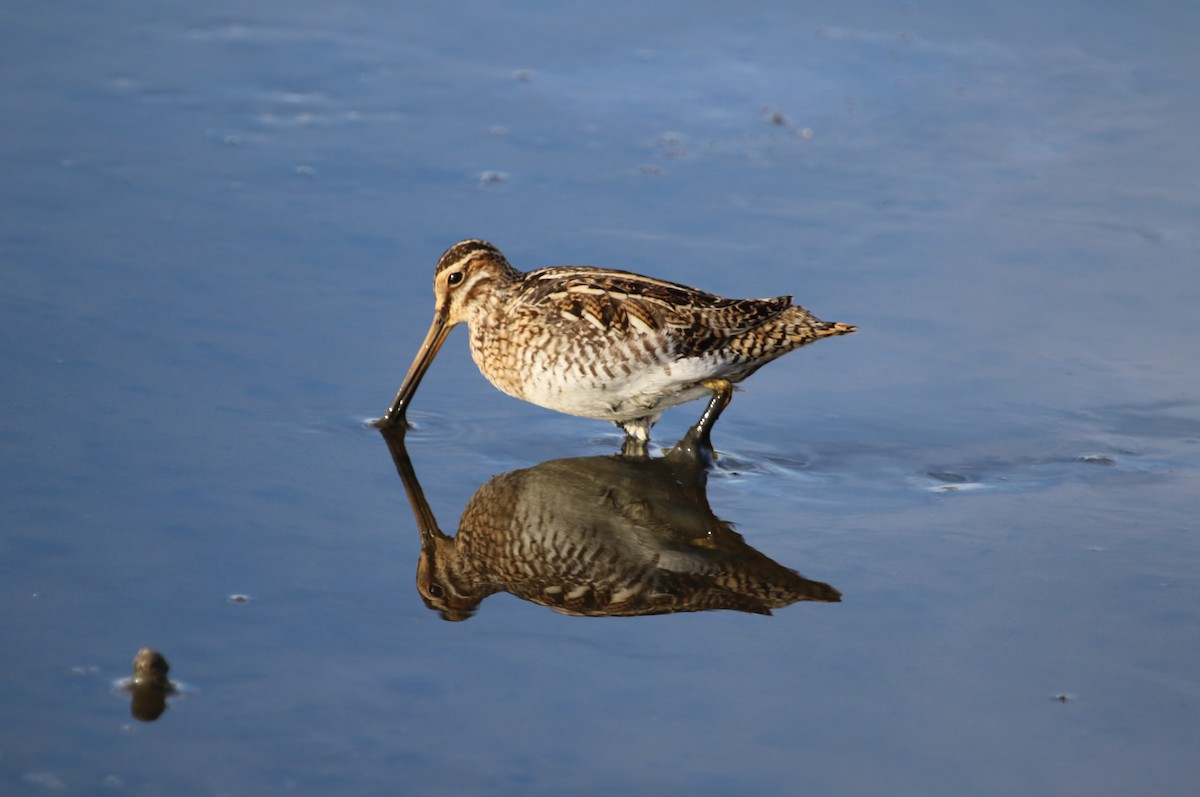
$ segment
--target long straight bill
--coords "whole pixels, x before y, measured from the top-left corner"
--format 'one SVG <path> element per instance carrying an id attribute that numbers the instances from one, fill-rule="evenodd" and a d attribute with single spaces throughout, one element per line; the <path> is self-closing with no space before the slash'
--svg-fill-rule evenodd
<path id="1" fill-rule="evenodd" d="M 435 315 L 426 337 L 406 376 L 394 398 L 388 411 L 380 421 L 379 426 L 389 428 L 404 423 L 407 406 L 426 371 L 452 328 L 447 322 L 445 316 L 439 313 Z"/>

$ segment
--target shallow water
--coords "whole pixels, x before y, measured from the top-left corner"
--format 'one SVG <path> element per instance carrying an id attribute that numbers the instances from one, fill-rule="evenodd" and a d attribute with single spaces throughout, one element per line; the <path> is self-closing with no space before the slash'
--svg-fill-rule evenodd
<path id="1" fill-rule="evenodd" d="M 1188 7 L 1016 3 L 984 12 L 949 3 L 710 4 L 401 8 L 386 3 L 106 4 L 17 2 L 0 30 L 0 170 L 0 326 L 7 401 L 0 417 L 0 678 L 0 792 L 7 794 L 787 794 L 1184 795 L 1200 787 L 1200 539 L 1200 390 L 1196 42 L 1200 13 Z M 702 498 L 760 556 L 841 592 L 841 603 L 802 601 L 760 614 L 712 610 L 632 618 L 570 617 L 502 590 L 454 624 L 428 608 L 415 586 L 422 539 L 386 442 L 363 422 L 384 411 L 430 320 L 432 264 L 447 245 L 473 235 L 495 241 L 520 269 L 563 262 L 618 266 L 740 297 L 790 293 L 823 318 L 859 324 L 859 334 L 823 342 L 769 366 L 745 383 L 713 435 L 720 455 Z M 550 462 L 616 454 L 621 438 L 610 425 L 545 412 L 501 395 L 480 378 L 455 332 L 416 396 L 406 451 L 441 530 L 450 534 L 482 484 Z M 155 723 L 137 722 L 118 683 L 147 644 L 164 653 L 181 688 Z M 672 409 L 655 430 L 654 456 L 677 441 L 702 407 Z"/>

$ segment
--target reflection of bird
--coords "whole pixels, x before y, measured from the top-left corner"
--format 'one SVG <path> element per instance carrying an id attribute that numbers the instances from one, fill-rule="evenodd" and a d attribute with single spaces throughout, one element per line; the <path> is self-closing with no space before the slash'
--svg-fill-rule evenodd
<path id="1" fill-rule="evenodd" d="M 435 316 L 429 332 L 380 426 L 402 425 L 409 400 L 453 325 L 468 323 L 472 356 L 484 376 L 504 393 L 563 413 L 612 421 L 637 440 L 648 440 L 649 429 L 665 409 L 710 394 L 711 400 L 698 428 L 703 442 L 732 395 L 732 386 L 776 358 L 822 337 L 854 332 L 853 325 L 820 321 L 786 296 L 770 299 L 728 299 L 680 285 L 622 271 L 584 267 L 549 267 L 522 274 L 512 267 L 496 247 L 481 240 L 466 240 L 443 253 L 435 272 Z"/>
<path id="2" fill-rule="evenodd" d="M 682 444 L 664 458 L 605 456 L 554 460 L 496 477 L 481 487 L 464 510 L 456 537 L 445 536 L 438 528 L 403 447 L 403 430 L 384 431 L 414 509 L 422 539 L 417 585 L 426 603 L 450 620 L 467 619 L 486 596 L 501 591 L 572 615 L 640 615 L 719 609 L 732 609 L 763 614 L 801 600 L 835 602 L 841 593 L 825 583 L 808 580 L 750 547 L 730 525 L 714 516 L 705 497 L 706 463 L 693 447 Z"/>

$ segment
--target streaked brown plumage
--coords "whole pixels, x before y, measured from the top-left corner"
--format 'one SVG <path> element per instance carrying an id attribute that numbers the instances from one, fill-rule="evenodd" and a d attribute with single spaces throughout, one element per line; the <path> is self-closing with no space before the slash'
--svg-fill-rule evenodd
<path id="1" fill-rule="evenodd" d="M 588 267 L 551 267 L 523 273 L 513 268 L 495 246 L 480 240 L 465 240 L 445 251 L 435 269 L 435 316 L 427 336 L 380 426 L 400 424 L 421 379 L 451 328 L 461 322 L 469 325 L 471 354 L 483 375 L 505 393 L 560 412 L 611 421 L 636 440 L 648 440 L 649 429 L 665 409 L 709 394 L 713 396 L 699 426 L 703 441 L 730 398 L 732 386 L 777 357 L 823 337 L 852 333 L 855 326 L 821 321 L 786 296 L 769 299 L 728 299 L 681 285 L 623 271 Z"/>
<path id="2" fill-rule="evenodd" d="M 497 476 L 479 488 L 464 510 L 455 537 L 442 534 L 425 499 L 403 444 L 404 428 L 383 430 L 416 516 L 422 542 L 417 578 L 418 588 L 427 605 L 449 620 L 466 620 L 486 597 L 502 591 L 568 615 L 627 616 L 725 609 L 764 614 L 797 601 L 837 602 L 841 594 L 828 584 L 810 580 L 756 551 L 726 522 L 715 517 L 706 498 L 706 459 L 694 440 L 685 440 L 664 458 L 605 456 L 554 460 Z"/>

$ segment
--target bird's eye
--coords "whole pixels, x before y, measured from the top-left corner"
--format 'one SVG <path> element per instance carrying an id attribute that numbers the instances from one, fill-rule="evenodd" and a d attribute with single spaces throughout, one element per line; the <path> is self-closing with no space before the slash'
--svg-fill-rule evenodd
<path id="1" fill-rule="evenodd" d="M 456 286 L 462 282 L 464 275 L 460 270 L 459 272 L 454 272 L 448 275 L 447 280 L 448 286 L 452 287 Z"/>

